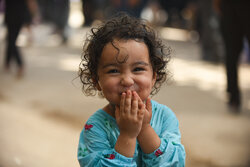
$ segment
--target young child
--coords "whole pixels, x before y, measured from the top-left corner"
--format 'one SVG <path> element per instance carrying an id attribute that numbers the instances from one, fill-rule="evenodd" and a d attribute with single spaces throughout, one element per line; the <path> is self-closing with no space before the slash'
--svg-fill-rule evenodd
<path id="1" fill-rule="evenodd" d="M 185 166 L 185 151 L 180 139 L 180 133 L 176 116 L 169 108 L 150 99 L 149 96 L 158 92 L 161 85 L 166 79 L 166 67 L 169 57 L 169 48 L 165 47 L 148 25 L 141 20 L 132 17 L 123 13 L 120 13 L 97 28 L 92 28 L 91 33 L 84 46 L 84 51 L 79 71 L 79 76 L 83 84 L 83 92 L 87 95 L 96 95 L 97 92 L 107 100 L 108 104 L 101 109 L 97 110 L 88 120 L 80 135 L 78 151 L 78 159 L 81 167 L 89 167 L 106 166 L 115 167 L 146 166 L 150 167 L 169 166 Z"/>

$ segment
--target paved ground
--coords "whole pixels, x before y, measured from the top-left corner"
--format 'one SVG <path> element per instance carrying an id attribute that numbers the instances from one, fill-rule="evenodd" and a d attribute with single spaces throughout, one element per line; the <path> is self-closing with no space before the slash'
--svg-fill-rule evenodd
<path id="1" fill-rule="evenodd" d="M 14 69 L 9 73 L 5 73 L 2 66 L 4 42 L 0 35 L 0 120 L 0 167 L 15 167 L 19 166 L 26 167 L 74 167 L 79 166 L 76 158 L 76 154 L 79 134 L 87 118 L 97 109 L 103 106 L 106 102 L 102 99 L 86 97 L 81 93 L 81 87 L 76 72 L 80 60 L 81 44 L 86 31 L 82 29 L 73 31 L 68 46 L 57 45 L 60 40 L 56 35 L 48 36 L 49 28 L 40 26 L 34 30 L 35 34 L 33 46 L 23 46 L 22 50 L 26 64 L 26 74 L 21 80 L 15 77 Z M 182 136 L 182 141 L 187 151 L 187 166 L 208 167 L 245 167 L 250 166 L 250 78 L 250 65 L 242 64 L 240 70 L 240 82 L 243 92 L 243 106 L 241 114 L 237 115 L 230 113 L 225 103 L 225 79 L 223 66 L 207 63 L 199 60 L 199 48 L 196 43 L 176 41 L 168 41 L 174 51 L 174 57 L 170 65 L 172 76 L 170 82 L 162 87 L 161 91 L 154 99 L 171 107 L 179 119 Z M 26 35 L 22 35 L 19 40 L 19 45 L 24 45 Z"/>

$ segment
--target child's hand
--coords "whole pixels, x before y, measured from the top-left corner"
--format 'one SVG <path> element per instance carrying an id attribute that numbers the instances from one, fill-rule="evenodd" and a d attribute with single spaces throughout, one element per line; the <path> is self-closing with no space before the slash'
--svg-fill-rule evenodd
<path id="1" fill-rule="evenodd" d="M 144 108 L 143 106 L 144 111 L 144 115 L 142 128 L 146 127 L 146 126 L 150 125 L 150 123 L 152 116 L 152 108 L 151 99 L 149 98 L 147 98 L 146 103 L 146 105 L 143 104 Z M 139 102 L 139 103 L 143 103 L 141 99 Z"/>
<path id="2" fill-rule="evenodd" d="M 144 109 L 144 113 L 143 124 L 140 132 L 138 136 L 137 135 L 137 140 L 143 152 L 147 154 L 151 153 L 155 150 L 160 147 L 161 141 L 159 137 L 155 131 L 151 126 L 150 123 L 152 116 L 152 108 L 151 99 L 149 98 L 147 98 L 146 103 L 143 108 Z M 141 101 L 139 101 L 139 103 L 144 103 Z"/>
<path id="3" fill-rule="evenodd" d="M 115 115 L 118 126 L 119 126 L 120 132 L 121 135 L 125 135 L 128 137 L 132 138 L 136 138 L 138 135 L 140 133 L 143 121 L 144 113 L 144 104 L 139 103 L 140 99 L 136 92 L 128 90 L 126 93 L 122 93 L 120 104 L 120 107 L 116 107 Z"/>
<path id="4" fill-rule="evenodd" d="M 145 127 L 150 126 L 150 122 L 152 117 L 152 108 L 151 99 L 148 97 L 146 101 L 146 104 L 144 104 L 140 97 L 137 95 L 139 99 L 139 105 L 143 106 L 142 107 L 142 110 L 144 110 L 144 114 L 142 126 L 142 129 L 147 128 Z"/>

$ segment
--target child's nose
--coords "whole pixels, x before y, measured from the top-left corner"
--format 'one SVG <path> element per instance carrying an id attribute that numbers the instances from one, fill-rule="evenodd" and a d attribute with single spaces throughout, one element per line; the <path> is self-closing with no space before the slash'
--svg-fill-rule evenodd
<path id="1" fill-rule="evenodd" d="M 122 75 L 121 81 L 121 85 L 125 87 L 129 87 L 133 85 L 134 84 L 134 80 L 133 79 L 130 75 L 126 74 Z"/>

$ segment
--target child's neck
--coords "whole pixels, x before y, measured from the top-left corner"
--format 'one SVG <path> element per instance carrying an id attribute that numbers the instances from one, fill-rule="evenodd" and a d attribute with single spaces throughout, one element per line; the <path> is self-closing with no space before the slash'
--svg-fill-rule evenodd
<path id="1" fill-rule="evenodd" d="M 109 103 L 109 104 L 104 107 L 103 110 L 110 115 L 115 118 L 115 105 Z"/>

